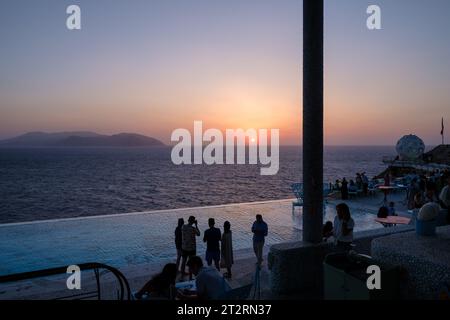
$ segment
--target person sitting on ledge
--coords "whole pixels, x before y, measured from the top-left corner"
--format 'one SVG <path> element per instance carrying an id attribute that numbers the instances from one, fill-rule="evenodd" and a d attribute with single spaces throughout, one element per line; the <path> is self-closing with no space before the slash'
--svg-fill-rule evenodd
<path id="1" fill-rule="evenodd" d="M 175 290 L 174 289 L 177 272 L 177 267 L 175 263 L 170 263 L 165 265 L 161 273 L 156 275 L 149 281 L 133 296 L 137 299 L 142 299 L 145 295 L 147 299 L 173 299 Z"/>
<path id="2" fill-rule="evenodd" d="M 337 214 L 334 221 L 334 235 L 338 249 L 341 249 L 347 251 L 351 249 L 351 245 L 353 241 L 353 230 L 355 225 L 354 221 L 351 217 L 350 210 L 347 204 L 341 203 L 336 206 Z"/>
<path id="3" fill-rule="evenodd" d="M 195 276 L 196 292 L 179 291 L 177 295 L 179 299 L 186 300 L 217 300 L 222 298 L 231 288 L 223 276 L 213 267 L 204 267 L 201 257 L 195 256 L 190 258 L 187 264 L 190 270 Z"/>

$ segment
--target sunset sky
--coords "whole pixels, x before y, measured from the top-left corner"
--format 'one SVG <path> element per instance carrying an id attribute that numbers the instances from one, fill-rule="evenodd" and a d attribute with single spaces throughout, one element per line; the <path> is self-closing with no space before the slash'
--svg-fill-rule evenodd
<path id="1" fill-rule="evenodd" d="M 32 131 L 51 131 L 87 130 L 108 134 L 123 132 L 135 132 L 152 136 L 168 143 L 172 131 L 177 128 L 192 128 L 194 120 L 203 120 L 205 128 L 280 128 L 281 144 L 297 144 L 301 143 L 302 79 L 302 0 L 107 0 L 83 1 L 41 0 L 37 1 L 1 0 L 0 5 L 0 139 Z M 325 114 L 326 145 L 393 145 L 403 134 L 416 133 L 429 145 L 439 144 L 441 117 L 445 118 L 450 133 L 450 0 L 327 0 L 325 4 Z M 77 3 L 82 8 L 82 31 L 66 30 L 66 6 Z M 382 30 L 370 31 L 366 28 L 366 8 L 371 4 L 378 4 L 382 10 Z"/>

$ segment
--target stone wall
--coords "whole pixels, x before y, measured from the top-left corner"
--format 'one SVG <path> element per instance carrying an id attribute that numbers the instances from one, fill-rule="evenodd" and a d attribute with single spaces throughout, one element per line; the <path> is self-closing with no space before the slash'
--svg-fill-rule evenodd
<path id="1" fill-rule="evenodd" d="M 292 294 L 311 292 L 311 297 L 321 297 L 323 289 L 323 262 L 327 254 L 335 252 L 335 245 L 331 242 L 326 242 L 319 244 L 312 244 L 299 241 L 299 242 L 286 243 L 274 245 L 270 248 L 269 257 L 268 257 L 270 273 L 270 284 L 272 292 L 279 295 Z M 371 244 L 373 239 L 393 234 L 407 232 L 415 229 L 411 226 L 400 226 L 402 227 L 386 228 L 355 233 L 355 240 L 354 238 L 355 249 L 358 253 L 371 255 Z"/>
<path id="2" fill-rule="evenodd" d="M 403 298 L 408 299 L 421 299 L 434 300 L 439 298 L 439 293 L 443 290 L 446 285 L 450 285 L 450 226 L 437 228 L 437 236 L 427 237 L 423 237 L 419 236 L 414 232 L 403 233 L 377 239 L 372 243 L 372 252 L 375 259 L 382 262 L 401 266 L 406 272 L 407 278 L 406 285 L 406 289 L 403 293 Z"/>

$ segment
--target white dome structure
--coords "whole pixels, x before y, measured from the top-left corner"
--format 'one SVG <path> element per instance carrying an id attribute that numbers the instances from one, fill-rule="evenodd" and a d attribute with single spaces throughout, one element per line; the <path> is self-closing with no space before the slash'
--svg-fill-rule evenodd
<path id="1" fill-rule="evenodd" d="M 430 203 L 432 202 L 425 204 L 419 211 L 417 219 L 424 221 L 428 221 L 433 220 L 439 215 L 440 209 L 439 205 L 436 203 Z"/>
<path id="2" fill-rule="evenodd" d="M 424 153 L 425 149 L 425 145 L 422 139 L 415 135 L 406 135 L 399 140 L 396 147 L 397 152 L 401 160 L 408 161 L 412 161 L 420 159 Z"/>

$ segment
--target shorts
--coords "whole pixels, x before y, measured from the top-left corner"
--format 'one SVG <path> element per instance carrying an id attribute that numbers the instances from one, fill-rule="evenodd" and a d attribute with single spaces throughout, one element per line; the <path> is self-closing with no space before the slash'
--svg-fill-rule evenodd
<path id="1" fill-rule="evenodd" d="M 220 258 L 220 251 L 208 251 L 207 249 L 205 260 L 207 261 L 208 265 L 212 265 L 211 264 L 214 259 L 214 262 L 219 262 Z"/>
<path id="2" fill-rule="evenodd" d="M 182 250 L 182 256 L 183 258 L 196 256 L 196 250 Z"/>

